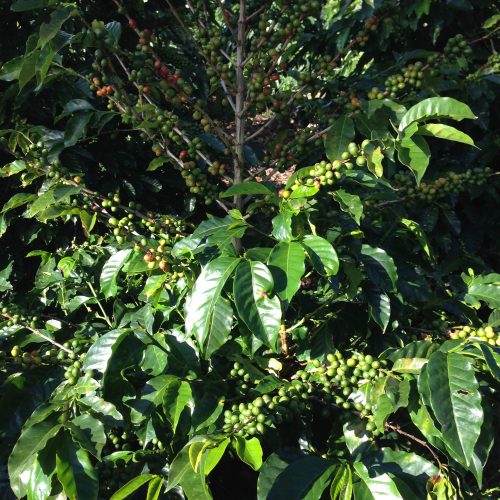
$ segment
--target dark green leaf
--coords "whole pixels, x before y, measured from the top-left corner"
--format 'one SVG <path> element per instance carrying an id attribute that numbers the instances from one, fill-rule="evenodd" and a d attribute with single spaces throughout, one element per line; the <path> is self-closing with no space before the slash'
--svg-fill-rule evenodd
<path id="1" fill-rule="evenodd" d="M 332 462 L 316 456 L 308 456 L 291 463 L 277 477 L 265 500 L 315 500 L 321 497 L 322 492 L 326 488 L 332 477 L 335 470 L 335 466 Z"/>
<path id="2" fill-rule="evenodd" d="M 348 152 L 348 145 L 354 140 L 355 132 L 354 124 L 353 120 L 346 115 L 343 115 L 337 119 L 331 129 L 327 132 L 327 136 L 325 140 L 325 148 L 327 157 L 332 163 L 336 160 L 342 160 L 342 153 Z"/>
<path id="3" fill-rule="evenodd" d="M 67 147 L 74 146 L 83 135 L 86 126 L 94 114 L 91 112 L 80 112 L 75 114 L 69 119 L 65 129 L 64 142 L 64 146 Z"/>
<path id="4" fill-rule="evenodd" d="M 128 498 L 138 489 L 143 485 L 154 478 L 156 477 L 151 474 L 143 474 L 134 478 L 127 483 L 112 495 L 111 500 L 124 500 Z"/>
<path id="5" fill-rule="evenodd" d="M 273 228 L 273 234 L 275 238 L 281 241 L 288 241 L 292 238 L 292 234 L 291 223 L 293 214 L 290 212 L 283 212 L 277 216 L 272 220 Z"/>
<path id="6" fill-rule="evenodd" d="M 268 267 L 273 277 L 274 283 L 274 289 L 284 303 L 287 308 L 292 298 L 299 288 L 301 279 L 305 269 L 304 264 L 305 256 L 304 251 L 299 243 L 294 242 L 288 243 L 282 242 L 275 246 L 270 255 L 268 263 Z"/>
<path id="7" fill-rule="evenodd" d="M 200 346 L 204 345 L 208 335 L 213 333 L 213 322 L 215 309 L 222 290 L 226 282 L 239 262 L 239 259 L 227 257 L 221 257 L 210 262 L 204 269 L 201 274 L 197 279 L 194 286 L 191 291 L 186 304 L 186 333 L 193 333 L 196 337 Z M 224 326 L 218 323 L 219 328 Z"/>
<path id="8" fill-rule="evenodd" d="M 337 274 L 339 266 L 339 262 L 337 254 L 332 245 L 326 240 L 318 236 L 308 235 L 301 240 L 301 243 L 316 271 L 323 275 L 327 275 L 328 276 Z"/>
<path id="9" fill-rule="evenodd" d="M 124 264 L 126 263 L 132 252 L 131 248 L 126 250 L 121 250 L 114 254 L 110 258 L 105 264 L 102 271 L 100 279 L 101 290 L 106 298 L 116 295 L 118 288 L 116 282 L 119 273 Z"/>
<path id="10" fill-rule="evenodd" d="M 332 195 L 336 201 L 340 204 L 340 208 L 345 212 L 349 213 L 355 220 L 360 225 L 360 219 L 363 212 L 363 206 L 359 197 L 359 196 L 347 193 L 342 189 L 338 189 L 332 193 Z"/>
<path id="11" fill-rule="evenodd" d="M 262 465 L 262 461 L 263 453 L 261 445 L 259 439 L 255 437 L 250 439 L 245 439 L 239 436 L 235 436 L 235 447 L 238 455 L 240 459 L 251 467 L 255 470 L 259 470 Z"/>
<path id="12" fill-rule="evenodd" d="M 433 353 L 427 365 L 429 390 L 432 408 L 441 426 L 445 444 L 458 458 L 461 464 L 467 467 L 470 462 L 476 442 L 480 433 L 480 427 L 483 420 L 483 413 L 481 405 L 481 396 L 479 392 L 479 385 L 474 375 L 474 370 L 467 358 L 457 353 L 445 353 L 438 351 Z"/>
<path id="13" fill-rule="evenodd" d="M 100 372 L 104 375 L 106 374 L 109 364 L 114 353 L 131 330 L 123 329 L 116 329 L 107 333 L 98 339 L 90 348 L 85 358 L 83 366 L 84 371 L 91 370 Z"/>
<path id="14" fill-rule="evenodd" d="M 226 191 L 225 191 L 221 197 L 227 197 L 239 195 L 260 194 L 269 195 L 273 194 L 267 187 L 260 183 L 254 182 L 244 182 L 232 186 Z"/>
<path id="15" fill-rule="evenodd" d="M 177 378 L 170 381 L 165 390 L 163 400 L 163 408 L 167 417 L 171 423 L 174 433 L 176 429 L 182 412 L 192 395 L 190 386 L 188 382 L 179 380 Z"/>
<path id="16" fill-rule="evenodd" d="M 385 473 L 375 477 L 370 477 L 369 471 L 363 463 L 359 462 L 354 462 L 353 467 L 356 473 L 361 480 L 361 484 L 356 485 L 354 489 L 356 499 L 361 498 L 365 498 L 364 496 L 360 496 L 357 492 L 359 487 L 367 489 L 374 500 L 403 500 L 393 480 Z"/>
<path id="17" fill-rule="evenodd" d="M 280 302 L 278 297 L 269 298 L 274 288 L 273 276 L 267 267 L 263 263 L 246 261 L 240 264 L 237 269 L 234 281 L 234 291 L 235 301 L 238 313 L 250 330 L 259 340 L 267 345 L 274 346 L 278 336 L 280 325 L 281 311 Z"/>
<path id="18" fill-rule="evenodd" d="M 350 500 L 352 497 L 352 476 L 350 466 L 347 464 L 342 464 L 338 469 L 336 474 L 332 482 L 330 489 L 330 494 L 331 500 Z"/>

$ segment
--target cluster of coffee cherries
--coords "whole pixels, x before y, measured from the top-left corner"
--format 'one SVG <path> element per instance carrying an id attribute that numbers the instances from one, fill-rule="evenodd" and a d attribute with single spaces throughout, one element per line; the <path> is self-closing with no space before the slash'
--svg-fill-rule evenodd
<path id="1" fill-rule="evenodd" d="M 277 208 L 272 202 L 272 198 L 270 195 L 266 195 L 261 199 L 259 199 L 252 203 L 247 206 L 246 211 L 248 215 L 253 215 L 260 212 L 268 216 L 272 216 L 276 214 Z"/>
<path id="2" fill-rule="evenodd" d="M 67 380 L 69 385 L 73 386 L 76 385 L 79 379 L 82 375 L 82 364 L 79 360 L 75 360 L 71 365 L 67 366 L 65 371 L 64 376 Z M 84 374 L 85 376 L 92 377 L 93 373 L 91 370 Z"/>
<path id="3" fill-rule="evenodd" d="M 444 49 L 444 53 L 445 55 L 441 62 L 445 65 L 450 64 L 454 64 L 457 58 L 465 56 L 472 54 L 472 50 L 468 44 L 464 39 L 463 35 L 457 34 L 456 36 L 449 39 Z"/>
<path id="4" fill-rule="evenodd" d="M 424 72 L 422 71 L 423 63 L 420 61 L 416 61 L 413 65 L 409 65 L 401 74 L 395 74 L 388 77 L 384 82 L 385 92 L 389 92 L 388 97 L 392 99 L 397 98 L 402 92 L 406 92 L 407 85 L 418 89 L 422 84 L 421 80 L 424 78 Z M 436 71 L 438 70 L 430 70 L 430 76 L 437 76 Z M 374 97 L 379 98 L 379 93 L 378 91 Z M 369 97 L 371 93 L 373 99 L 373 90 L 368 96 Z"/>
<path id="5" fill-rule="evenodd" d="M 348 94 L 346 91 L 340 91 L 339 96 L 333 99 L 333 103 L 337 105 L 343 109 L 341 110 L 351 116 L 357 114 L 365 114 L 366 112 L 361 109 L 362 103 L 356 95 L 356 92 L 352 92 Z M 343 113 L 341 112 L 336 112 L 333 116 L 332 125 L 335 119 Z"/>
<path id="6" fill-rule="evenodd" d="M 472 337 L 478 338 L 482 341 L 487 342 L 492 346 L 500 346 L 500 329 L 496 328 L 496 329 L 491 326 L 487 326 L 483 328 L 478 328 L 477 330 L 467 325 L 461 327 L 457 327 L 456 331 L 451 334 L 450 339 L 464 339 Z"/>
<path id="7" fill-rule="evenodd" d="M 87 46 L 93 46 L 99 48 L 104 48 L 116 52 L 119 48 L 117 44 L 116 39 L 112 33 L 107 29 L 104 22 L 100 21 L 94 20 L 90 28 L 86 32 L 86 42 Z"/>

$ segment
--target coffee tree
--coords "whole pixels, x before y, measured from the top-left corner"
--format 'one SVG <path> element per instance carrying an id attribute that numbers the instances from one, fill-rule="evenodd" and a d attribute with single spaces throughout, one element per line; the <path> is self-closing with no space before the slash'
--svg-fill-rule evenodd
<path id="1" fill-rule="evenodd" d="M 6 38 L 0 75 L 1 175 L 0 339 L 2 496 L 29 500 L 157 498 L 212 499 L 417 499 L 494 498 L 497 491 L 500 346 L 499 133 L 498 6 L 482 0 L 338 1 L 307 0 L 159 2 L 17 0 L 1 6 Z"/>

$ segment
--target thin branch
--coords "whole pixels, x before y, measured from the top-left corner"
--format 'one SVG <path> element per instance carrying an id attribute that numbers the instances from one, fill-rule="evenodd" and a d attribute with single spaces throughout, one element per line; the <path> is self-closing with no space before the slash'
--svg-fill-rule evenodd
<path id="1" fill-rule="evenodd" d="M 48 342 L 56 346 L 60 349 L 65 351 L 68 353 L 73 353 L 73 351 L 69 349 L 62 346 L 62 345 L 46 336 L 43 334 L 38 330 L 32 328 L 26 324 L 18 321 L 18 324 L 29 330 L 35 334 L 39 336 Z M 14 320 L 14 318 L 8 314 L 0 313 L 0 315 L 7 318 L 11 320 Z"/>
<path id="2" fill-rule="evenodd" d="M 411 439 L 428 449 L 433 456 L 435 460 L 439 462 L 439 459 L 435 452 L 433 451 L 429 445 L 429 444 L 424 441 L 419 439 L 412 435 L 401 430 L 399 425 L 393 425 L 389 423 L 386 423 L 385 426 L 388 429 L 394 430 L 394 431 Z"/>
<path id="3" fill-rule="evenodd" d="M 256 11 L 252 14 L 245 18 L 245 22 L 248 23 L 248 21 L 259 14 L 264 10 L 265 10 L 267 6 L 265 5 L 264 5 L 261 7 Z"/>
<path id="4" fill-rule="evenodd" d="M 231 96 L 225 84 L 224 80 L 221 79 L 221 84 L 224 90 L 226 96 L 234 112 L 236 113 L 236 108 Z"/>

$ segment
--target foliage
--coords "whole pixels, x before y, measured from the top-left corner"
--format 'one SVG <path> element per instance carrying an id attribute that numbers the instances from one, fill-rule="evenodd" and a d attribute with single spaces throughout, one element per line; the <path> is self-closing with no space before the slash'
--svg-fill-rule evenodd
<path id="1" fill-rule="evenodd" d="M 16 0 L 0 7 L 8 40 L 0 70 L 1 213 L 0 306 L 0 424 L 3 497 L 33 500 L 158 499 L 397 499 L 494 498 L 500 378 L 500 270 L 498 150 L 499 59 L 495 49 L 500 11 L 485 0 L 337 1 L 219 2 L 116 3 L 118 13 L 96 1 Z"/>

